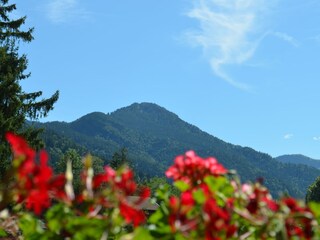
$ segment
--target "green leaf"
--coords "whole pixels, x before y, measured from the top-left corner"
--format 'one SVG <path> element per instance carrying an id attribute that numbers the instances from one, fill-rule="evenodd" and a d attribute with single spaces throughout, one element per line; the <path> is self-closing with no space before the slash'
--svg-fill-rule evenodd
<path id="1" fill-rule="evenodd" d="M 209 187 L 212 192 L 219 192 L 226 196 L 233 196 L 233 194 L 234 190 L 229 181 L 227 177 L 225 176 L 213 177 L 215 176 L 207 176 L 204 181 L 208 184 Z"/>
<path id="2" fill-rule="evenodd" d="M 189 184 L 184 181 L 181 180 L 179 181 L 174 182 L 174 186 L 180 190 L 182 192 L 186 191 L 190 188 Z"/>
<path id="3" fill-rule="evenodd" d="M 174 239 L 177 240 L 187 240 L 186 236 L 185 238 L 181 233 L 177 233 L 174 235 Z"/>
<path id="4" fill-rule="evenodd" d="M 192 193 L 194 199 L 198 204 L 202 204 L 204 203 L 206 199 L 204 194 L 202 190 L 200 189 L 197 190 Z"/>
<path id="5" fill-rule="evenodd" d="M 170 237 L 171 231 L 171 227 L 169 225 L 165 225 L 163 224 L 159 226 L 156 226 L 156 228 L 150 230 L 150 234 L 155 238 L 153 239 L 167 239 L 169 235 Z"/>
<path id="6" fill-rule="evenodd" d="M 44 233 L 44 229 L 42 227 L 43 224 L 41 224 L 40 220 L 36 219 L 33 215 L 29 214 L 23 214 L 21 218 L 19 220 L 19 226 L 23 233 L 23 236 L 27 239 L 40 239 L 43 233 Z"/>
<path id="7" fill-rule="evenodd" d="M 320 217 L 320 203 L 316 202 L 312 202 L 308 203 L 308 204 L 311 210 L 317 219 L 319 219 Z"/>
<path id="8" fill-rule="evenodd" d="M 48 223 L 48 228 L 53 232 L 57 234 L 63 229 L 65 224 L 68 220 L 70 217 L 74 217 L 74 215 L 68 207 L 63 204 L 56 204 L 47 211 L 46 215 L 46 219 Z"/>
<path id="9" fill-rule="evenodd" d="M 149 222 L 152 223 L 156 224 L 156 223 L 162 219 L 163 219 L 164 215 L 162 211 L 160 210 L 162 209 L 159 209 L 149 217 Z"/>
<path id="10" fill-rule="evenodd" d="M 0 237 L 6 237 L 8 235 L 4 229 L 0 228 Z"/>
<path id="11" fill-rule="evenodd" d="M 147 229 L 141 227 L 137 227 L 139 228 L 136 228 L 134 232 L 134 236 L 133 239 L 140 240 L 140 239 L 147 240 L 153 240 L 154 238 L 152 237 Z"/>
<path id="12" fill-rule="evenodd" d="M 161 184 L 155 195 L 157 199 L 157 200 L 164 201 L 168 201 L 169 197 L 169 188 L 170 188 L 168 184 Z"/>
<path id="13" fill-rule="evenodd" d="M 224 176 L 215 177 L 211 176 L 209 176 L 204 179 L 205 183 L 207 183 L 211 191 L 215 192 L 217 191 L 224 190 L 224 187 L 227 183 L 227 178 Z"/>
<path id="14" fill-rule="evenodd" d="M 66 226 L 66 228 L 69 233 L 74 234 L 74 238 L 73 239 L 77 240 L 96 239 L 100 239 L 104 232 L 107 228 L 107 221 L 103 219 L 100 219 L 90 218 L 86 216 L 80 216 L 70 219 Z"/>

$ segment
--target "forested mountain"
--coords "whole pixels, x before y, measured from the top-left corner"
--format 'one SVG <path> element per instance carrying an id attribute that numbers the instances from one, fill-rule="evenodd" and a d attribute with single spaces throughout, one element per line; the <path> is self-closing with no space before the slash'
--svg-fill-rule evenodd
<path id="1" fill-rule="evenodd" d="M 129 156 L 137 173 L 146 176 L 163 176 L 166 168 L 172 164 L 174 157 L 191 149 L 195 150 L 200 156 L 214 156 L 229 169 L 235 169 L 240 175 L 243 181 L 254 181 L 258 178 L 262 177 L 274 196 L 278 196 L 281 192 L 286 192 L 295 197 L 304 198 L 307 187 L 320 175 L 320 171 L 312 167 L 279 162 L 266 154 L 258 152 L 250 148 L 233 145 L 225 142 L 180 119 L 178 116 L 155 104 L 147 103 L 135 104 L 125 107 L 108 114 L 98 112 L 90 113 L 71 123 L 59 122 L 49 122 L 38 125 L 45 127 L 44 137 L 47 148 L 52 153 L 52 161 L 55 161 L 59 151 L 64 151 L 69 145 L 83 153 L 87 151 L 105 160 L 106 165 L 111 158 L 113 153 L 123 147 L 127 147 Z"/>
<path id="2" fill-rule="evenodd" d="M 290 155 L 283 155 L 276 158 L 279 161 L 285 163 L 302 164 L 317 168 L 318 169 L 320 169 L 320 160 L 313 159 L 309 157 L 299 154 L 292 154 Z"/>

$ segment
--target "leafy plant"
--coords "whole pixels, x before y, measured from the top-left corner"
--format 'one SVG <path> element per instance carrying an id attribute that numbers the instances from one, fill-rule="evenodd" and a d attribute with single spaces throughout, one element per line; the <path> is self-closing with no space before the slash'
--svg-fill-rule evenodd
<path id="1" fill-rule="evenodd" d="M 71 161 L 67 162 L 65 174 L 55 175 L 48 163 L 48 156 L 44 150 L 37 154 L 21 137 L 8 133 L 7 138 L 12 147 L 14 157 L 9 179 L 2 183 L 0 209 L 0 236 L 9 235 L 26 239 L 119 239 L 123 240 L 138 239 L 175 239 L 179 240 L 188 239 L 204 239 L 208 240 L 229 239 L 319 239 L 320 235 L 319 223 L 320 219 L 320 204 L 312 202 L 308 205 L 287 196 L 283 197 L 279 200 L 274 200 L 267 189 L 260 182 L 242 184 L 235 173 L 227 169 L 214 158 L 201 158 L 192 151 L 188 151 L 185 155 L 177 156 L 174 163 L 166 172 L 166 176 L 174 181 L 174 185 L 179 191 L 176 196 L 171 194 L 169 185 L 165 184 L 158 187 L 155 199 L 159 207 L 148 219 L 141 208 L 150 195 L 150 190 L 144 187 L 138 188 L 134 180 L 132 171 L 124 165 L 117 170 L 105 166 L 103 173 L 94 174 L 92 166 L 92 159 L 89 155 L 83 159 L 83 169 L 80 180 L 80 192 L 75 192 L 73 188 L 73 175 Z M 132 195 L 136 196 L 133 201 Z"/>

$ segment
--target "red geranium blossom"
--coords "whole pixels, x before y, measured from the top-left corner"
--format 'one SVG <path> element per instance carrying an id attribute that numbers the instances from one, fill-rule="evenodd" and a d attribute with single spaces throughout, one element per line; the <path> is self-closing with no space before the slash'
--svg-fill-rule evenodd
<path id="1" fill-rule="evenodd" d="M 194 186 L 200 184 L 203 179 L 208 175 L 212 175 L 216 176 L 226 174 L 228 171 L 222 165 L 218 163 L 216 159 L 212 157 L 206 158 L 202 158 L 196 155 L 195 151 L 189 151 L 184 154 L 186 155 L 181 155 L 176 157 L 174 163 L 166 172 L 166 176 L 175 180 L 182 180 Z"/>
<path id="2" fill-rule="evenodd" d="M 11 145 L 14 157 L 14 161 L 21 161 L 16 164 L 18 174 L 17 177 L 16 187 L 17 191 L 17 202 L 25 202 L 26 208 L 33 210 L 36 214 L 40 214 L 45 209 L 49 207 L 51 203 L 51 195 L 61 196 L 61 188 L 65 183 L 62 181 L 57 181 L 53 177 L 53 173 L 52 169 L 48 164 L 48 155 L 45 151 L 41 151 L 39 155 L 39 164 L 36 160 L 36 153 L 27 143 L 24 139 L 11 133 L 7 133 L 6 137 Z"/>
<path id="3" fill-rule="evenodd" d="M 146 219 L 146 218 L 142 210 L 139 210 L 131 206 L 124 202 L 120 202 L 119 209 L 120 209 L 120 213 L 124 218 L 127 223 L 133 223 L 134 226 L 137 226 L 144 222 Z"/>
<path id="4" fill-rule="evenodd" d="M 290 210 L 290 213 L 288 217 L 285 221 L 285 225 L 287 233 L 287 234 L 290 238 L 296 236 L 298 236 L 305 239 L 311 239 L 313 235 L 313 231 L 312 230 L 313 226 L 313 222 L 311 216 L 314 216 L 313 215 L 309 208 L 300 206 L 296 200 L 290 197 L 289 197 L 282 199 L 282 201 Z M 295 219 L 294 215 L 300 215 L 300 217 Z"/>

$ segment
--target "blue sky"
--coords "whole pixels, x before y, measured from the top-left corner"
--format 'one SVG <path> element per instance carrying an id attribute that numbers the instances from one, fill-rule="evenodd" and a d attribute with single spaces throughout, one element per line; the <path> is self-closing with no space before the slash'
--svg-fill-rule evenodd
<path id="1" fill-rule="evenodd" d="M 44 96 L 48 96 L 56 90 L 60 90 L 61 96 L 54 109 L 44 121 L 72 121 L 90 112 L 99 111 L 107 113 L 136 102 L 151 102 L 156 103 L 175 113 L 184 120 L 219 138 L 231 143 L 250 147 L 273 156 L 290 153 L 300 153 L 320 160 L 320 114 L 319 110 L 320 70 L 319 64 L 320 52 L 320 1 L 316 0 L 156 0 L 114 0 L 96 1 L 74 0 L 16 0 L 18 10 L 14 16 L 28 15 L 27 26 L 35 26 L 34 41 L 30 44 L 22 44 L 20 50 L 28 55 L 29 66 L 32 76 L 23 83 L 25 91 L 43 90 Z"/>

